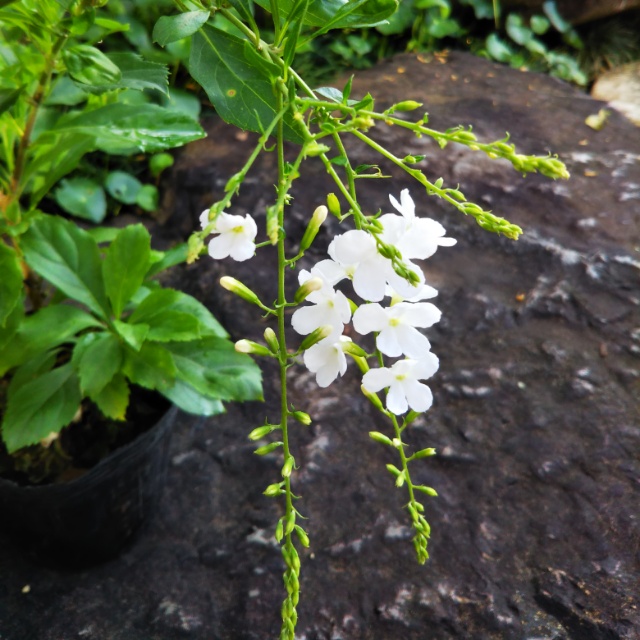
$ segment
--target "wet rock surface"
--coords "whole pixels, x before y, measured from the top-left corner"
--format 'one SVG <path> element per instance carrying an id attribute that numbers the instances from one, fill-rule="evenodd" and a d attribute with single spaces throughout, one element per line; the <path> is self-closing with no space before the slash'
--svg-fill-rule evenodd
<path id="1" fill-rule="evenodd" d="M 428 172 L 526 229 L 517 243 L 489 234 L 432 198 L 391 168 L 382 167 L 394 180 L 360 183 L 365 210 L 389 210 L 388 195 L 409 186 L 421 213 L 440 220 L 459 245 L 441 250 L 424 264 L 427 281 L 438 288 L 443 321 L 428 333 L 442 366 L 431 385 L 437 402 L 412 428 L 407 439 L 417 448 L 435 447 L 440 455 L 413 466 L 416 480 L 437 488 L 440 497 L 425 502 L 432 531 L 430 562 L 420 567 L 415 561 L 403 495 L 383 468 L 394 456 L 366 436 L 370 429 L 389 430 L 360 394 L 354 366 L 340 382 L 320 391 L 304 369 L 290 369 L 293 402 L 314 416 L 313 426 L 296 428 L 293 448 L 301 468 L 295 484 L 312 542 L 303 560 L 298 638 L 309 640 L 369 639 L 632 640 L 640 638 L 640 457 L 640 137 L 632 124 L 614 113 L 602 131 L 592 131 L 583 122 L 602 105 L 555 79 L 508 69 L 463 54 L 434 59 L 401 56 L 355 78 L 353 95 L 371 91 L 382 108 L 397 98 L 423 100 L 434 129 L 472 123 L 479 137 L 498 140 L 508 130 L 524 153 L 557 152 L 573 173 L 570 182 L 553 182 L 539 176 L 520 177 L 506 165 L 452 145 L 441 151 L 428 138 L 417 139 L 396 128 L 370 131 L 402 155 L 425 153 Z M 34 566 L 4 543 L 0 548 L 0 640 L 82 640 L 264 639 L 277 637 L 283 563 L 271 534 L 281 506 L 261 493 L 280 473 L 277 455 L 257 458 L 245 434 L 277 411 L 273 368 L 265 367 L 266 402 L 232 406 L 226 415 L 208 421 L 183 415 L 173 441 L 173 457 L 160 513 L 134 545 L 116 561 L 83 572 L 63 573 Z M 180 155 L 165 202 L 165 222 L 155 236 L 160 242 L 186 236 L 200 213 L 243 161 L 255 140 L 213 121 L 207 139 L 189 146 Z M 249 263 L 222 264 L 204 260 L 173 275 L 175 281 L 213 308 L 235 337 L 259 338 L 264 328 L 252 310 L 216 285 L 220 275 L 228 272 L 273 299 L 272 255 L 264 250 Z M 290 222 L 292 233 L 333 188 L 321 167 L 310 163 L 306 177 L 295 186 Z M 236 210 L 255 212 L 260 227 L 274 180 L 274 159 L 270 154 L 253 169 Z M 316 252 L 303 259 L 306 269 L 321 257 L 331 235 L 322 231 Z M 353 162 L 371 163 L 374 156 L 354 145 Z"/>

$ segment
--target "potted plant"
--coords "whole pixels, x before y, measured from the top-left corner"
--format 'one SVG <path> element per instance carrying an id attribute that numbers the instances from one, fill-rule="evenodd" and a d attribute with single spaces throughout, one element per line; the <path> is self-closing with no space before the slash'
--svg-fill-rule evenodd
<path id="1" fill-rule="evenodd" d="M 0 19 L 8 25 L 7 48 L 11 63 L 2 70 L 0 128 L 2 132 L 0 184 L 0 466 L 0 503 L 4 526 L 36 544 L 36 551 L 47 560 L 56 549 L 76 563 L 106 556 L 124 543 L 139 525 L 154 500 L 147 496 L 154 470 L 161 470 L 166 460 L 166 428 L 176 410 L 160 421 L 170 403 L 189 412 L 210 415 L 222 411 L 222 401 L 261 398 L 260 373 L 248 356 L 236 352 L 222 327 L 202 304 L 182 292 L 161 286 L 155 276 L 185 259 L 186 249 L 180 246 L 166 252 L 152 250 L 150 235 L 141 223 L 119 229 L 83 229 L 74 221 L 42 212 L 53 185 L 76 167 L 86 152 L 97 150 L 121 154 L 162 150 L 205 135 L 195 120 L 157 105 L 118 101 L 124 90 L 166 90 L 165 67 L 120 53 L 112 60 L 92 45 L 95 39 L 124 26 L 96 15 L 96 7 L 104 2 L 61 2 L 46 0 L 31 7 L 21 2 L 2 7 Z M 162 427 L 146 440 L 160 444 L 160 457 L 150 458 L 139 441 L 123 447 L 115 464 L 98 460 L 145 428 L 135 427 L 133 417 L 142 418 L 145 427 L 159 419 Z M 131 476 L 135 486 L 128 495 L 120 479 L 104 481 L 108 465 Z M 22 488 L 18 486 L 51 482 L 84 474 L 61 487 Z M 77 516 L 93 511 L 95 518 L 85 526 L 83 541 Z M 64 105 L 47 103 L 56 90 L 68 96 Z M 59 524 L 63 511 L 71 514 L 71 530 Z M 115 513 L 124 513 L 126 522 L 110 529 Z M 87 493 L 99 485 L 105 493 L 98 499 Z M 142 466 L 132 470 L 127 465 L 136 457 Z M 44 514 L 31 518 L 40 504 Z M 98 461 L 95 471 L 84 471 Z"/>

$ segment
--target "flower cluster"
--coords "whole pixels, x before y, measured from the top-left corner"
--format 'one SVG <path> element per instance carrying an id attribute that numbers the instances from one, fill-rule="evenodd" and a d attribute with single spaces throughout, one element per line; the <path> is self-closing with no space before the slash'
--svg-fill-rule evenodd
<path id="1" fill-rule="evenodd" d="M 363 376 L 363 388 L 372 394 L 387 388 L 387 409 L 398 416 L 410 409 L 419 412 L 427 410 L 433 404 L 430 388 L 418 381 L 430 378 L 438 369 L 438 358 L 432 353 L 429 341 L 418 329 L 428 328 L 440 320 L 441 313 L 433 304 L 423 301 L 437 295 L 437 291 L 425 283 L 423 271 L 411 260 L 428 258 L 441 246 L 452 246 L 457 241 L 444 236 L 446 230 L 435 220 L 416 217 L 413 200 L 406 189 L 401 192 L 400 202 L 390 195 L 391 203 L 400 214 L 388 213 L 378 219 L 382 229 L 378 237 L 385 245 L 395 247 L 405 267 L 417 274 L 417 282 L 412 283 L 397 273 L 391 260 L 380 254 L 375 236 L 363 230 L 352 230 L 335 237 L 328 248 L 330 259 L 322 260 L 309 271 L 302 271 L 299 276 L 300 285 L 317 282 L 306 299 L 312 305 L 299 308 L 291 317 L 294 331 L 306 336 L 324 327 L 328 335 L 305 351 L 303 358 L 308 369 L 315 374 L 318 385 L 325 388 L 346 371 L 347 364 L 345 352 L 353 351 L 351 340 L 343 335 L 345 325 L 351 321 L 356 332 L 363 335 L 376 333 L 376 346 L 379 352 L 390 357 L 405 356 L 390 366 L 370 370 Z M 352 313 L 352 303 L 335 286 L 344 279 L 351 280 L 354 291 L 365 302 Z M 379 303 L 386 297 L 392 298 L 388 307 Z"/>

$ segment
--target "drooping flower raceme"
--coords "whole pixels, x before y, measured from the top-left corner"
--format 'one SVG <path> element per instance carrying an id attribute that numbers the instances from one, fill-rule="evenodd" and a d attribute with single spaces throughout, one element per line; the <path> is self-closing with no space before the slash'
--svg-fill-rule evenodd
<path id="1" fill-rule="evenodd" d="M 376 338 L 376 344 L 379 350 L 384 354 L 391 357 L 396 357 L 403 354 L 410 358 L 419 359 L 425 356 L 430 350 L 429 340 L 415 327 L 426 328 L 438 322 L 441 317 L 441 313 L 433 304 L 425 302 L 418 303 L 402 302 L 386 308 L 377 303 L 364 304 L 355 311 L 353 318 L 353 326 L 357 332 L 364 335 L 373 332 L 379 332 Z"/>
<path id="2" fill-rule="evenodd" d="M 249 214 L 242 216 L 229 214 L 222 212 L 216 217 L 212 233 L 219 234 L 209 242 L 208 249 L 209 254 L 212 258 L 219 259 L 230 257 L 237 261 L 244 261 L 250 259 L 255 254 L 255 238 L 257 234 L 257 227 L 255 222 Z M 210 225 L 208 208 L 200 216 L 201 229 L 205 229 Z"/>
<path id="3" fill-rule="evenodd" d="M 438 359 L 433 353 L 429 352 L 419 360 L 407 359 L 401 360 L 389 367 L 383 367 L 369 370 L 363 377 L 362 383 L 364 388 L 371 393 L 376 393 L 388 387 L 386 402 L 387 409 L 396 415 L 404 414 L 409 408 L 417 412 L 427 411 L 431 407 L 433 400 L 432 393 L 428 386 L 418 381 L 430 378 L 437 371 L 439 364 Z"/>

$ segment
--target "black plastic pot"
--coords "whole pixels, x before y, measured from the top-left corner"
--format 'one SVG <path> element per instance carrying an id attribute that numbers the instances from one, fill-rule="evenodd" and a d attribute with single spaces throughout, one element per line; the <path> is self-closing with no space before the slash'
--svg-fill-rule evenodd
<path id="1" fill-rule="evenodd" d="M 34 559 L 43 564 L 59 567 L 80 568 L 113 558 L 128 544 L 157 507 L 165 481 L 171 432 L 178 410 L 172 406 L 156 425 L 128 444 L 114 451 L 81 477 L 65 483 L 39 486 L 21 486 L 9 480 L 0 478 L 0 530 L 5 532 Z"/>

